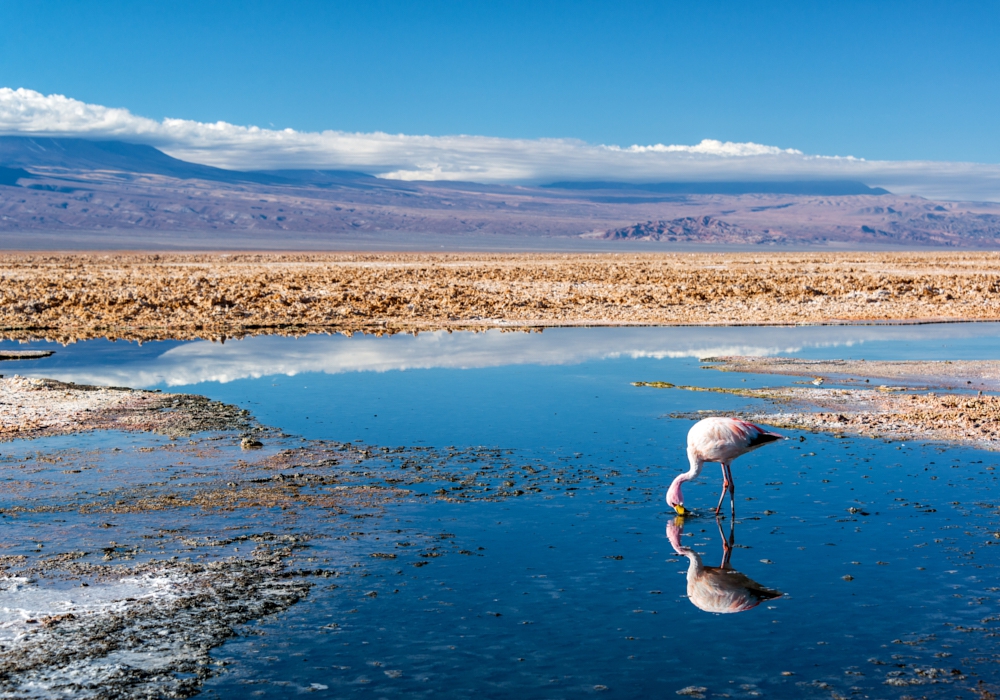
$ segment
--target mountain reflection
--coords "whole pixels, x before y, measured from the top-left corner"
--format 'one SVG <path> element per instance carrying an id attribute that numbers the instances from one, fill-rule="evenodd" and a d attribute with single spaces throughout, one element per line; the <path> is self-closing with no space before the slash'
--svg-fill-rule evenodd
<path id="1" fill-rule="evenodd" d="M 687 595 L 692 604 L 704 611 L 715 613 L 736 613 L 750 610 L 764 601 L 779 598 L 784 594 L 779 591 L 762 586 L 745 575 L 731 568 L 730 559 L 735 542 L 734 527 L 731 521 L 729 539 L 724 535 L 720 519 L 716 520 L 723 546 L 723 555 L 721 567 L 704 566 L 700 555 L 681 543 L 683 532 L 684 518 L 678 517 L 667 525 L 667 536 L 675 551 L 689 560 L 687 575 Z"/>

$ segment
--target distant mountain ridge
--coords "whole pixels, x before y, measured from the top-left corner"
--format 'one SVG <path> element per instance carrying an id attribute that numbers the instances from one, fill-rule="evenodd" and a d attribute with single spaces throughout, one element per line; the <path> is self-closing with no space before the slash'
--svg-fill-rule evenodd
<path id="1" fill-rule="evenodd" d="M 778 194 L 816 196 L 880 195 L 891 194 L 888 190 L 878 187 L 871 187 L 861 182 L 846 180 L 816 181 L 762 181 L 672 182 L 646 183 L 642 184 L 608 181 L 565 181 L 542 185 L 546 188 L 572 190 L 622 190 L 683 195 L 687 194 L 698 195 L 724 194 L 729 195 L 760 194 Z"/>
<path id="2" fill-rule="evenodd" d="M 231 183 L 250 183 L 276 185 L 297 184 L 326 185 L 375 178 L 362 172 L 334 170 L 290 170 L 236 171 L 193 163 L 172 157 L 152 146 L 118 141 L 98 141 L 79 138 L 19 136 L 0 136 L 0 166 L 5 169 L 18 168 L 29 171 L 33 168 L 60 168 L 84 171 L 107 170 L 138 174 L 157 175 L 182 179 L 192 179 Z"/>
<path id="3" fill-rule="evenodd" d="M 459 247 L 465 237 L 506 239 L 556 239 L 626 246 L 772 246 L 821 247 L 913 246 L 1000 248 L 1000 204 L 985 202 L 937 202 L 913 196 L 900 196 L 853 181 L 684 183 L 559 182 L 546 186 L 388 180 L 357 171 L 314 169 L 276 169 L 242 172 L 182 161 L 149 145 L 59 137 L 0 136 L 0 247 L 26 249 L 39 247 L 43 239 L 58 247 L 72 246 L 73 237 L 114 248 L 184 245 L 224 248 L 295 248 L 305 242 L 313 248 L 359 240 L 359 248 L 384 245 L 386 237 L 398 236 L 414 245 L 427 236 L 453 236 Z"/>
<path id="4" fill-rule="evenodd" d="M 77 138 L 12 136 L 0 136 L 0 166 L 27 168 L 62 168 L 78 170 L 112 170 L 133 173 L 161 175 L 182 179 L 233 180 L 231 171 L 191 163 L 174 158 L 151 146 L 117 141 L 97 141 Z"/>
<path id="5" fill-rule="evenodd" d="M 172 157 L 152 146 L 119 141 L 93 140 L 71 137 L 0 136 L 0 167 L 28 170 L 32 168 L 60 168 L 82 170 L 103 170 L 230 183 L 251 183 L 277 185 L 290 184 L 321 186 L 342 185 L 405 188 L 406 183 L 381 180 L 365 172 L 330 169 L 266 169 L 251 171 L 238 171 L 193 163 Z M 608 181 L 563 181 L 542 185 L 543 188 L 577 191 L 603 190 L 645 192 L 673 195 L 706 195 L 779 194 L 825 196 L 870 195 L 890 194 L 887 190 L 855 181 L 740 181 L 632 183 Z"/>

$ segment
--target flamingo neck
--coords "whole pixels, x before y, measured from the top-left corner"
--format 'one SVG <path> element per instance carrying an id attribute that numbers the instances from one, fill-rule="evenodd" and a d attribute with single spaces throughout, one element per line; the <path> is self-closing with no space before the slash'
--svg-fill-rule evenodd
<path id="1" fill-rule="evenodd" d="M 702 575 L 703 565 L 702 560 L 700 555 L 689 548 L 685 548 L 685 551 L 681 553 L 687 557 L 689 562 L 686 577 L 689 597 L 691 595 L 691 591 L 698 579 Z"/>
<path id="2" fill-rule="evenodd" d="M 684 503 L 681 488 L 683 483 L 696 479 L 700 474 L 703 467 L 704 461 L 698 458 L 694 451 L 689 448 L 688 453 L 690 464 L 690 470 L 677 476 L 672 483 L 668 491 L 667 497 L 667 501 L 671 506 Z"/>
<path id="3" fill-rule="evenodd" d="M 682 527 L 671 524 L 667 527 L 667 536 L 672 546 L 677 554 L 685 557 L 689 560 L 689 564 L 687 574 L 687 578 L 689 585 L 696 580 L 703 566 L 701 556 L 690 548 L 685 546 L 681 543 L 680 538 L 683 533 Z"/>

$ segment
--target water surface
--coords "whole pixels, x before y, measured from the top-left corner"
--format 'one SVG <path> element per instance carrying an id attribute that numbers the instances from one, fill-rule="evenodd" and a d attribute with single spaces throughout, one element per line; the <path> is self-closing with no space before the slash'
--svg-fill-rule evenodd
<path id="1" fill-rule="evenodd" d="M 264 618 L 213 652 L 227 666 L 204 686 L 208 697 L 280 697 L 307 691 L 334 696 L 576 696 L 593 692 L 619 697 L 684 692 L 691 697 L 953 697 L 981 681 L 995 685 L 998 679 L 996 543 L 1000 543 L 995 454 L 962 448 L 786 432 L 791 439 L 744 456 L 734 466 L 738 498 L 731 568 L 784 595 L 737 614 L 708 614 L 686 597 L 689 562 L 666 537 L 674 516 L 662 500 L 667 484 L 685 465 L 683 447 L 690 420 L 669 418 L 671 413 L 745 408 L 748 400 L 729 395 L 635 388 L 631 381 L 656 380 L 707 386 L 762 386 L 790 383 L 794 378 L 710 372 L 699 367 L 698 357 L 723 354 L 788 354 L 817 358 L 914 359 L 999 359 L 1000 329 L 995 323 L 883 327 L 564 329 L 534 333 L 441 333 L 377 338 L 329 336 L 135 344 L 92 341 L 61 348 L 48 360 L 1 364 L 0 371 L 196 393 L 247 407 L 262 422 L 293 436 L 274 441 L 353 441 L 367 449 L 395 448 L 364 479 L 401 475 L 404 461 L 433 458 L 439 475 L 369 518 L 347 522 L 313 509 L 301 514 L 243 511 L 201 520 L 199 534 L 269 518 L 271 528 L 314 533 L 302 557 L 338 573 L 284 613 Z M 720 470 L 712 464 L 684 494 L 698 513 L 686 519 L 679 541 L 713 567 L 723 559 L 723 539 L 709 510 L 719 496 Z M 7 444 L 0 452 L 12 458 L 29 451 L 107 447 L 122 436 L 86 436 Z M 151 482 L 167 462 L 133 460 L 109 473 L 133 486 Z M 59 493 L 59 469 L 46 475 Z"/>

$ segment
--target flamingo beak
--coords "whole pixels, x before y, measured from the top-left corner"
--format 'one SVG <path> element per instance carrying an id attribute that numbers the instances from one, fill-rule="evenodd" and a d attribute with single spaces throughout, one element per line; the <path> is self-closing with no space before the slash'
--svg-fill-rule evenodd
<path id="1" fill-rule="evenodd" d="M 677 504 L 673 506 L 675 510 L 678 515 L 685 515 L 686 511 L 683 505 L 681 504 Z"/>

